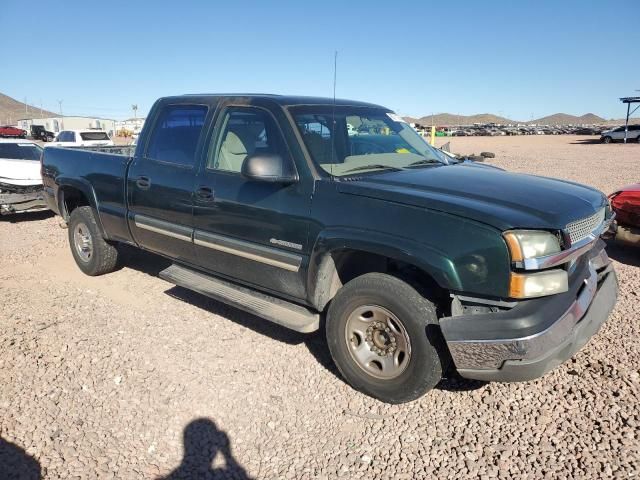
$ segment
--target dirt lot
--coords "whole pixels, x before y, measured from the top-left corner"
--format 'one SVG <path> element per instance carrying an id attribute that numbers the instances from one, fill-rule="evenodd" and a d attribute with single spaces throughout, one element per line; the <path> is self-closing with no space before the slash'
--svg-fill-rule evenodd
<path id="1" fill-rule="evenodd" d="M 640 300 L 640 251 L 611 248 L 621 287 L 618 307 L 598 335 L 572 360 L 538 381 L 520 384 L 488 384 L 447 380 L 421 400 L 401 406 L 387 406 L 353 391 L 336 373 L 320 335 L 299 335 L 164 282 L 155 275 L 168 263 L 149 254 L 128 253 L 127 267 L 101 278 L 84 277 L 75 266 L 57 219 L 44 213 L 0 220 L 0 479 L 18 464 L 27 479 L 40 472 L 44 478 L 153 478 L 174 473 L 173 478 L 245 478 L 431 478 L 435 477 L 626 478 L 640 474 Z M 605 145 L 585 143 L 589 136 L 453 138 L 452 150 L 467 153 L 489 150 L 496 153 L 494 164 L 515 171 L 554 176 L 590 184 L 607 192 L 640 179 L 640 145 Z"/>

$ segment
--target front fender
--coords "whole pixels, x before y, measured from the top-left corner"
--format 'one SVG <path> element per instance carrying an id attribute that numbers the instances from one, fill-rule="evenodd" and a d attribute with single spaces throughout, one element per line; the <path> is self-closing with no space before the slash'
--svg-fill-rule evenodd
<path id="1" fill-rule="evenodd" d="M 453 289 L 459 289 L 462 285 L 454 265 L 444 252 L 437 249 L 412 240 L 385 233 L 343 227 L 323 231 L 318 238 L 310 262 L 310 275 L 317 273 L 312 270 L 319 267 L 324 257 L 332 252 L 345 249 L 355 250 L 380 255 L 414 265 L 424 270 L 431 275 L 438 284 Z"/>
<path id="2" fill-rule="evenodd" d="M 508 294 L 509 260 L 507 249 L 498 231 L 485 225 L 463 219 L 458 217 L 439 230 L 430 232 L 425 239 L 411 239 L 387 233 L 347 227 L 325 229 L 318 237 L 309 263 L 308 282 L 311 302 L 315 305 L 322 304 L 323 285 L 331 284 L 332 252 L 348 249 L 380 255 L 412 265 L 427 273 L 441 288 L 453 292 L 463 292 L 470 295 L 504 297 Z"/>

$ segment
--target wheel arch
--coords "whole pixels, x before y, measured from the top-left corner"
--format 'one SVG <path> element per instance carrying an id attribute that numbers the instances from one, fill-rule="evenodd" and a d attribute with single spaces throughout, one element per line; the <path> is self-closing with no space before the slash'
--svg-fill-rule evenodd
<path id="1" fill-rule="evenodd" d="M 414 241 L 386 234 L 347 229 L 341 231 L 325 232 L 319 237 L 310 260 L 308 275 L 309 295 L 311 304 L 320 311 L 324 309 L 343 284 L 363 274 L 375 272 L 396 274 L 420 288 L 430 290 L 439 296 L 452 290 L 461 290 L 461 282 L 454 264 L 441 253 Z"/>
<path id="2" fill-rule="evenodd" d="M 107 238 L 99 213 L 98 204 L 94 189 L 88 182 L 80 179 L 59 179 L 58 184 L 58 207 L 60 214 L 67 223 L 73 210 L 81 206 L 90 206 L 98 213 L 96 216 L 97 223 L 103 237 Z"/>

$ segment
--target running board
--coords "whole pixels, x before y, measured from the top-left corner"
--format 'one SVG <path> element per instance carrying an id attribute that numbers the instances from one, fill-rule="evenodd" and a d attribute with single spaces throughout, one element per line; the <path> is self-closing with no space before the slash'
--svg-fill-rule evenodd
<path id="1" fill-rule="evenodd" d="M 159 277 L 173 284 L 189 289 L 248 312 L 285 327 L 303 333 L 309 333 L 319 329 L 320 315 L 302 306 L 261 293 L 179 265 L 174 264 L 159 273 Z"/>

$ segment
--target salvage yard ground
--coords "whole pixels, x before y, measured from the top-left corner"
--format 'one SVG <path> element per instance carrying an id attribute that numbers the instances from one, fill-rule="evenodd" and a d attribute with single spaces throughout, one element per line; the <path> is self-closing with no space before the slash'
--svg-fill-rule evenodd
<path id="1" fill-rule="evenodd" d="M 573 359 L 538 381 L 515 385 L 444 380 L 438 388 L 416 402 L 398 406 L 385 405 L 352 390 L 336 373 L 321 336 L 296 334 L 160 280 L 156 275 L 168 262 L 150 254 L 130 253 L 123 269 L 101 278 L 84 277 L 73 262 L 59 219 L 42 212 L 0 221 L 0 479 L 11 461 L 46 478 L 110 478 L 127 479 L 189 476 L 208 469 L 231 478 L 384 478 L 403 479 L 440 477 L 625 478 L 640 474 L 640 249 L 609 248 L 621 282 L 618 306 L 599 334 Z M 454 153 L 496 152 L 492 164 L 514 171 L 552 176 L 592 185 L 608 193 L 624 185 L 640 181 L 640 145 L 600 145 L 595 138 L 576 136 L 438 138 L 439 145 L 450 140 Z"/>

